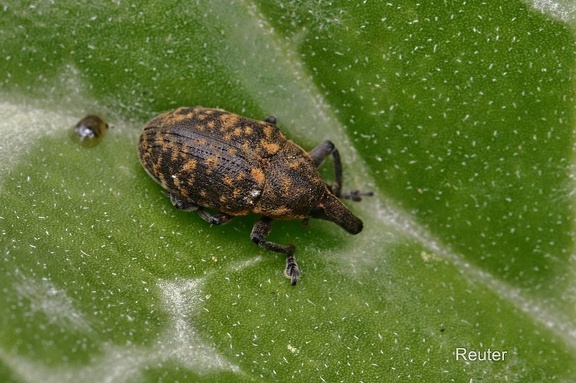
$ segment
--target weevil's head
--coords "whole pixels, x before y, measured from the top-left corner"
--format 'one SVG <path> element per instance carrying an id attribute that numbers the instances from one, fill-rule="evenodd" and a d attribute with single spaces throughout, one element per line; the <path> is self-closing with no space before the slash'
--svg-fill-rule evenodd
<path id="1" fill-rule="evenodd" d="M 363 230 L 363 223 L 360 219 L 350 212 L 346 206 L 335 196 L 327 189 L 324 195 L 316 207 L 311 212 L 311 217 L 314 218 L 327 220 L 335 223 L 347 231 L 352 234 L 357 234 Z"/>

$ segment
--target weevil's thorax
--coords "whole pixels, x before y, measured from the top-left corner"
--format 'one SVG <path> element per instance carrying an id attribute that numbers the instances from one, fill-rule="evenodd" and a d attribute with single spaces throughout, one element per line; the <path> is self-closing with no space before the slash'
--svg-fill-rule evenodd
<path id="1" fill-rule="evenodd" d="M 254 213 L 259 214 L 275 219 L 283 220 L 300 219 L 309 217 L 311 212 L 319 203 L 326 191 L 326 185 L 317 170 L 309 154 L 303 149 L 291 141 L 287 141 L 283 148 L 271 157 L 263 159 L 263 168 L 266 179 L 262 194 L 254 209 Z"/>

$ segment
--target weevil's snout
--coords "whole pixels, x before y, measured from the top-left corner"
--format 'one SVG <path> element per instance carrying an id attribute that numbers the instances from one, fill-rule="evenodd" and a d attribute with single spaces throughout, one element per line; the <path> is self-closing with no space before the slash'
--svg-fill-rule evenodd
<path id="1" fill-rule="evenodd" d="M 323 219 L 334 222 L 347 231 L 352 234 L 357 234 L 363 230 L 363 223 L 360 219 L 350 212 L 346 206 L 342 204 L 340 200 L 330 193 L 326 193 L 316 209 L 312 212 L 311 217 L 316 218 Z"/>

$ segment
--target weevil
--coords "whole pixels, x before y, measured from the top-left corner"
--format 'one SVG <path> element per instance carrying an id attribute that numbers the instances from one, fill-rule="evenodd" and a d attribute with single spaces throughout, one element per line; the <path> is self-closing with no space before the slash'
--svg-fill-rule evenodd
<path id="1" fill-rule="evenodd" d="M 346 198 L 359 201 L 362 196 L 372 194 L 356 191 L 342 194 L 342 166 L 339 152 L 331 141 L 325 141 L 309 152 L 288 139 L 277 126 L 276 118 L 271 116 L 259 121 L 221 110 L 197 106 L 193 108 L 184 107 L 159 115 L 145 124 L 139 138 L 138 151 L 140 161 L 147 173 L 161 186 L 175 208 L 186 211 L 196 211 L 200 217 L 211 224 L 218 225 L 226 223 L 233 217 L 254 213 L 262 217 L 253 225 L 250 237 L 254 243 L 268 250 L 287 255 L 285 273 L 294 286 L 297 282 L 301 272 L 294 257 L 295 246 L 267 241 L 273 220 L 288 220 L 316 218 L 334 222 L 352 234 L 358 234 L 363 229 L 363 222 L 351 212 L 338 198 Z M 330 185 L 324 182 L 317 169 L 330 154 L 333 158 L 336 182 Z M 207 209 L 217 212 L 212 214 Z"/>

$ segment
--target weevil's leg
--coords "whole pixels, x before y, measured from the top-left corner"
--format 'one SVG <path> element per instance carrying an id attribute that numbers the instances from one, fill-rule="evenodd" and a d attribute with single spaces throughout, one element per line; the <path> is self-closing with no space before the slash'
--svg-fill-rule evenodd
<path id="1" fill-rule="evenodd" d="M 342 193 L 342 185 L 343 181 L 342 170 L 342 164 L 339 152 L 331 141 L 326 140 L 311 151 L 309 153 L 313 160 L 316 167 L 320 166 L 325 158 L 331 154 L 333 158 L 336 182 L 330 186 L 332 192 L 336 197 L 341 198 L 350 199 L 354 201 L 361 201 L 362 196 L 372 196 L 373 192 L 362 192 L 358 190 Z"/>
<path id="2" fill-rule="evenodd" d="M 313 160 L 314 164 L 317 168 L 322 164 L 324 160 L 327 156 L 332 155 L 334 162 L 335 178 L 336 178 L 335 182 L 331 187 L 333 194 L 337 197 L 341 197 L 342 179 L 342 168 L 341 159 L 339 153 L 334 144 L 331 141 L 327 140 L 320 144 L 315 148 L 309 152 Z"/>
<path id="3" fill-rule="evenodd" d="M 271 115 L 269 116 L 267 116 L 264 121 L 274 125 L 278 124 L 277 123 L 277 118 L 275 116 Z"/>
<path id="4" fill-rule="evenodd" d="M 200 207 L 193 202 L 187 201 L 177 196 L 166 191 L 164 191 L 164 194 L 169 197 L 171 202 L 176 209 L 184 211 L 195 211 Z"/>
<path id="5" fill-rule="evenodd" d="M 198 215 L 204 220 L 214 225 L 221 225 L 226 223 L 233 217 L 224 213 L 213 215 L 207 212 L 202 208 L 193 202 L 187 201 L 166 191 L 164 193 L 169 197 L 174 207 L 179 210 L 186 211 L 197 211 Z"/>
<path id="6" fill-rule="evenodd" d="M 198 207 L 197 210 L 198 215 L 204 220 L 211 224 L 216 225 L 221 225 L 226 223 L 232 219 L 232 216 L 229 215 L 224 213 L 220 213 L 213 215 L 209 213 L 202 208 Z"/>
<path id="7" fill-rule="evenodd" d="M 263 217 L 255 223 L 250 236 L 252 241 L 256 244 L 268 250 L 280 253 L 286 254 L 287 256 L 286 262 L 285 275 L 291 279 L 291 284 L 295 286 L 300 275 L 300 271 L 294 257 L 294 245 L 283 245 L 265 240 L 271 230 L 272 219 L 267 217 Z"/>
<path id="8" fill-rule="evenodd" d="M 267 217 L 263 217 L 255 223 L 251 232 L 251 239 L 254 243 L 271 251 L 286 254 L 292 254 L 294 251 L 294 245 L 282 245 L 277 243 L 271 242 L 265 240 L 271 231 L 271 227 L 272 219 Z"/>
<path id="9" fill-rule="evenodd" d="M 340 198 L 349 199 L 357 202 L 362 200 L 362 196 L 373 196 L 373 192 L 362 192 L 358 190 L 353 190 L 351 191 L 342 193 Z"/>
<path id="10" fill-rule="evenodd" d="M 287 255 L 285 272 L 284 272 L 287 277 L 291 279 L 291 283 L 293 286 L 297 284 L 300 275 L 300 271 L 293 254 L 288 254 L 290 255 Z"/>
<path id="11" fill-rule="evenodd" d="M 340 178 L 341 180 L 342 168 L 339 154 L 332 141 L 326 140 L 310 151 L 309 153 L 312 158 L 314 162 L 315 167 L 318 168 L 323 162 L 326 157 L 336 152 L 336 158 L 334 158 L 337 179 L 340 172 Z M 335 163 L 338 162 L 338 164 Z"/>

